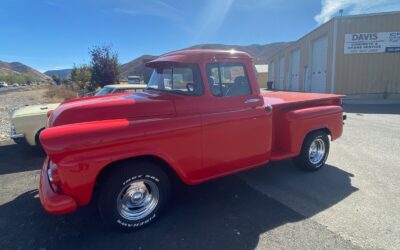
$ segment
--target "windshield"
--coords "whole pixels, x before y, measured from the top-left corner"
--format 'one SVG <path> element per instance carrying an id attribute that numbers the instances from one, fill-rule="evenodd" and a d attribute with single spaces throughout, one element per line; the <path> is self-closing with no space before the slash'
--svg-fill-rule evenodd
<path id="1" fill-rule="evenodd" d="M 149 81 L 148 85 L 148 89 L 154 89 L 171 92 L 179 94 L 192 95 L 202 95 L 203 91 L 203 85 L 199 68 L 197 64 L 171 63 L 159 63 L 154 70 Z"/>
<path id="2" fill-rule="evenodd" d="M 104 87 L 96 93 L 95 96 L 99 96 L 108 94 L 112 93 L 113 89 L 113 88 L 108 87 Z"/>

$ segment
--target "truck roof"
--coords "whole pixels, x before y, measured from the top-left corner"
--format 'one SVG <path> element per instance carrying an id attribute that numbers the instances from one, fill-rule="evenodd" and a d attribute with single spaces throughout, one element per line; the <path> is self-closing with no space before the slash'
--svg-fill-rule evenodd
<path id="1" fill-rule="evenodd" d="M 249 59 L 253 58 L 247 53 L 242 51 L 233 50 L 224 50 L 202 49 L 191 49 L 189 50 L 181 50 L 168 53 L 161 56 L 145 64 L 149 67 L 154 67 L 156 63 L 161 62 L 177 62 L 190 63 L 209 62 L 215 58 L 244 58 Z"/>

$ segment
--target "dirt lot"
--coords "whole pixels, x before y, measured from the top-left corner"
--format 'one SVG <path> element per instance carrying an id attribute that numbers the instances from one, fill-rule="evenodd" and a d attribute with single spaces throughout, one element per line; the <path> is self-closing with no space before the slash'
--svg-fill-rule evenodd
<path id="1" fill-rule="evenodd" d="M 51 216 L 44 213 L 37 198 L 38 174 L 43 158 L 36 151 L 20 147 L 7 140 L 0 143 L 0 240 L 2 249 L 56 249 L 84 248 L 107 249 L 255 249 L 344 249 L 373 248 L 396 249 L 400 244 L 400 176 L 398 151 L 400 147 L 400 105 L 354 105 L 346 107 L 348 116 L 343 137 L 332 144 L 328 165 L 317 173 L 304 173 L 297 170 L 290 161 L 277 162 L 237 175 L 221 179 L 194 187 L 187 187 L 176 195 L 170 207 L 161 219 L 143 230 L 133 233 L 121 233 L 110 230 L 102 225 L 94 207 L 87 207 L 67 216 Z M 40 97 L 32 103 L 41 101 Z"/>

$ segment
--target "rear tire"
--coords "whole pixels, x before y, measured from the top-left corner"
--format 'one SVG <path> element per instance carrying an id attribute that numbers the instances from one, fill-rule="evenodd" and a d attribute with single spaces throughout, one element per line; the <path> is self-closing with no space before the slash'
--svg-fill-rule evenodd
<path id="1" fill-rule="evenodd" d="M 148 162 L 125 162 L 115 167 L 117 168 L 110 173 L 101 184 L 98 202 L 98 208 L 101 216 L 105 223 L 121 230 L 136 230 L 142 228 L 157 219 L 159 215 L 165 207 L 169 199 L 170 193 L 170 183 L 167 175 L 155 164 Z"/>
<path id="2" fill-rule="evenodd" d="M 330 143 L 328 135 L 322 131 L 316 131 L 309 134 L 305 139 L 302 146 L 300 154 L 294 159 L 294 163 L 301 169 L 307 171 L 316 171 L 320 169 L 324 166 L 326 161 L 329 154 Z"/>

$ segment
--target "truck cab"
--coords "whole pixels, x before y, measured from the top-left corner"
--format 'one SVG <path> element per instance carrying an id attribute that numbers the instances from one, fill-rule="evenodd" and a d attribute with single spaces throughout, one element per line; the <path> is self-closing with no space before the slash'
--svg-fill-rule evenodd
<path id="1" fill-rule="evenodd" d="M 328 155 L 330 140 L 335 140 L 342 134 L 343 122 L 342 95 L 275 92 L 261 92 L 257 82 L 252 59 L 247 53 L 236 51 L 210 50 L 184 50 L 168 53 L 146 64 L 153 72 L 146 89 L 138 93 L 69 101 L 64 103 L 51 113 L 47 127 L 40 135 L 41 143 L 48 156 L 43 166 L 41 177 L 40 199 L 46 211 L 53 214 L 69 213 L 89 203 L 95 192 L 98 196 L 100 214 L 106 223 L 122 229 L 138 229 L 154 220 L 166 205 L 171 192 L 171 183 L 175 178 L 188 185 L 193 185 L 212 179 L 262 165 L 270 161 L 293 158 L 300 168 L 310 171 L 318 170 L 324 165 Z"/>

